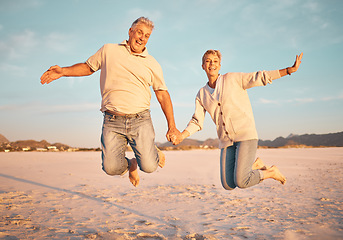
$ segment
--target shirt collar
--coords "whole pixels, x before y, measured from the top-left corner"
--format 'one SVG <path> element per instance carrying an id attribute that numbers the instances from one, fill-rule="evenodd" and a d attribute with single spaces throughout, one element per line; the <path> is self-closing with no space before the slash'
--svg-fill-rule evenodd
<path id="1" fill-rule="evenodd" d="M 221 79 L 222 75 L 220 74 L 219 73 L 216 81 L 216 86 L 217 86 L 219 80 Z M 208 81 L 206 84 L 207 87 L 213 89 L 208 85 Z M 214 88 L 216 89 L 217 87 Z"/>
<path id="2" fill-rule="evenodd" d="M 128 44 L 127 40 L 125 40 L 118 45 L 120 45 L 125 46 L 127 50 L 128 50 L 130 54 L 137 56 L 146 57 L 149 55 L 148 52 L 147 48 L 145 47 L 142 53 L 133 53 L 131 50 L 129 45 Z"/>

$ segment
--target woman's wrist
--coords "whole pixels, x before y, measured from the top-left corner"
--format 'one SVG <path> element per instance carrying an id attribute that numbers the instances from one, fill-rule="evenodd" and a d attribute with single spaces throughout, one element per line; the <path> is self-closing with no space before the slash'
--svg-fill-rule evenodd
<path id="1" fill-rule="evenodd" d="M 290 72 L 290 67 L 287 67 L 286 70 L 287 74 L 290 75 L 291 75 L 292 72 Z"/>
<path id="2" fill-rule="evenodd" d="M 191 135 L 190 134 L 187 130 L 184 130 L 181 134 L 182 140 L 183 140 Z"/>

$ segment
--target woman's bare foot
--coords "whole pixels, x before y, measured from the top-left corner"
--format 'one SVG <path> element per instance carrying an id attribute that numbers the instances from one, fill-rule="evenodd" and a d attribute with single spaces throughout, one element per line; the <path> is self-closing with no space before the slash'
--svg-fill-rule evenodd
<path id="1" fill-rule="evenodd" d="M 129 178 L 130 181 L 136 188 L 139 184 L 139 179 L 137 166 L 137 162 L 136 158 L 132 158 L 130 161 Z"/>
<path id="2" fill-rule="evenodd" d="M 165 165 L 165 154 L 159 149 L 155 146 L 158 152 L 159 159 L 159 163 L 158 164 L 160 168 L 163 168 Z"/>
<path id="3" fill-rule="evenodd" d="M 252 167 L 253 170 L 257 170 L 255 169 L 262 170 L 267 170 L 267 167 L 259 157 L 255 160 L 255 161 Z"/>
<path id="4" fill-rule="evenodd" d="M 278 181 L 282 184 L 284 185 L 286 183 L 286 179 L 285 177 L 279 170 L 276 166 L 272 166 L 268 169 L 263 171 L 264 177 L 264 179 L 271 178 Z"/>

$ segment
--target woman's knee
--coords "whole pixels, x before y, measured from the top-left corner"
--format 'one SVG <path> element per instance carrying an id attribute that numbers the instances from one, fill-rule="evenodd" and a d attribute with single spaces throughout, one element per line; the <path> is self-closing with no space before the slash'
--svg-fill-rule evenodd
<path id="1" fill-rule="evenodd" d="M 230 186 L 222 184 L 223 188 L 226 190 L 234 190 L 235 188 L 236 187 L 231 188 Z"/>
<path id="2" fill-rule="evenodd" d="M 237 186 L 233 184 L 235 183 L 231 183 L 231 184 L 226 181 L 226 180 L 222 178 L 221 181 L 221 183 L 224 189 L 227 190 L 234 190 L 236 187 Z"/>
<path id="3" fill-rule="evenodd" d="M 237 177 L 235 180 L 235 183 L 237 187 L 243 189 L 248 187 L 249 181 L 248 182 L 249 178 L 241 178 Z"/>

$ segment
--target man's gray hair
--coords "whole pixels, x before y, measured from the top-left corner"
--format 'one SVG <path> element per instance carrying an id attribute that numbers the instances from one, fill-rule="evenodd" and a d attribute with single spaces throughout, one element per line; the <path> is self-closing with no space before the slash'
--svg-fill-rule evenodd
<path id="1" fill-rule="evenodd" d="M 131 28 L 134 28 L 137 24 L 142 23 L 146 25 L 152 29 L 153 31 L 154 27 L 154 23 L 152 21 L 145 17 L 141 17 L 137 19 L 132 23 Z"/>

